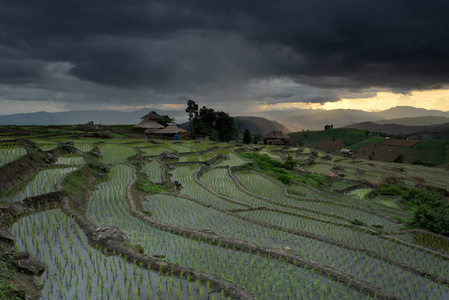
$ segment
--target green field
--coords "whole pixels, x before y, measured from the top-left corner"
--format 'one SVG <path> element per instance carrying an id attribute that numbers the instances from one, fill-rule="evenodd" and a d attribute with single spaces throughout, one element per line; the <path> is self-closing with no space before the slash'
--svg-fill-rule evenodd
<path id="1" fill-rule="evenodd" d="M 416 190 L 437 194 L 448 186 L 448 171 L 417 165 L 395 164 L 335 156 L 327 157 L 321 151 L 311 161 L 309 148 L 298 154 L 297 149 L 258 145 L 262 149 L 226 143 L 158 140 L 150 142 L 142 138 L 125 138 L 125 128 L 113 138 L 72 138 L 55 136 L 51 139 L 38 136 L 31 141 L 36 147 L 25 146 L 24 142 L 14 138 L 3 142 L 1 173 L 8 175 L 2 183 L 2 206 L 27 205 L 33 210 L 10 221 L 5 219 L 0 223 L 15 237 L 14 251 L 28 251 L 45 263 L 46 270 L 41 277 L 46 281 L 41 292 L 42 299 L 338 299 L 449 299 L 449 238 L 426 231 L 414 231 L 411 225 L 418 202 L 405 203 L 405 196 Z M 306 138 L 303 142 L 313 146 L 328 138 L 344 139 L 346 145 L 361 148 L 382 142 L 381 138 L 365 139 L 365 132 L 342 129 L 332 129 Z M 126 236 L 125 240 L 96 241 L 91 233 L 103 226 L 114 226 Z M 415 145 L 413 150 L 433 152 L 441 162 L 445 159 L 446 142 L 425 141 Z M 173 152 L 178 158 L 162 160 L 161 151 Z M 53 162 L 43 162 L 48 152 L 58 158 Z M 21 174 L 15 171 L 19 164 L 24 167 Z M 431 155 L 421 154 L 420 159 L 430 159 Z M 6 283 L 0 282 L 0 288 L 7 289 Z"/>
<path id="2" fill-rule="evenodd" d="M 325 140 L 340 139 L 344 140 L 345 145 L 349 146 L 354 144 L 360 141 L 365 139 L 366 133 L 362 130 L 358 130 L 342 128 L 333 129 L 321 131 L 317 131 L 305 132 L 306 136 L 302 141 L 304 145 L 308 145 L 312 146 L 316 145 Z"/>
<path id="3" fill-rule="evenodd" d="M 397 146 L 385 145 L 381 145 L 386 141 L 385 136 L 371 133 L 361 130 L 341 128 L 321 131 L 304 131 L 289 134 L 293 137 L 296 136 L 301 136 L 300 143 L 308 147 L 313 147 L 319 150 L 330 152 L 336 155 L 340 154 L 341 147 L 347 148 L 353 151 L 353 157 L 378 161 L 392 162 L 401 154 L 404 158 L 404 163 L 410 163 L 431 166 L 437 166 L 449 163 L 448 140 L 424 140 L 420 141 L 410 148 Z M 322 148 L 325 141 L 328 146 L 334 143 L 336 146 L 332 147 L 331 151 L 327 148 Z M 343 141 L 342 145 L 338 144 L 339 140 Z M 396 138 L 391 136 L 390 141 Z M 399 138 L 404 140 L 404 137 Z"/>

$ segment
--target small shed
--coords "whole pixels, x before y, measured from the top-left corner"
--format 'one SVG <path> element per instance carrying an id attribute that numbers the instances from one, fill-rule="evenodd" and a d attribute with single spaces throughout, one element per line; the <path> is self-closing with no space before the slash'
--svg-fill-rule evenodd
<path id="1" fill-rule="evenodd" d="M 264 134 L 263 141 L 264 139 L 264 144 L 271 145 L 285 145 L 289 144 L 290 140 L 290 137 L 282 132 L 283 131 L 271 131 L 271 132 L 265 135 Z"/>
<path id="2" fill-rule="evenodd" d="M 157 131 L 156 133 L 159 137 L 163 138 L 167 138 L 170 139 L 175 137 L 175 135 L 178 135 L 178 138 L 180 138 L 184 136 L 188 131 L 187 131 L 180 127 L 176 125 L 170 125 L 166 127 Z"/>
<path id="3" fill-rule="evenodd" d="M 348 155 L 346 156 L 351 155 L 352 155 L 352 150 L 348 149 L 341 149 L 341 153 L 344 155 Z"/>

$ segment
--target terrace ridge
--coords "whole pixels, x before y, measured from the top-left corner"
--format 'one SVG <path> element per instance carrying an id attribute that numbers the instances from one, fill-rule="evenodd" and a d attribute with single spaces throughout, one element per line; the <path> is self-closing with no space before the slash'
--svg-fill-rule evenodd
<path id="1" fill-rule="evenodd" d="M 379 299 L 400 299 L 400 298 L 352 275 L 346 274 L 332 268 L 324 266 L 306 258 L 300 257 L 282 250 L 276 250 L 264 247 L 251 243 L 229 238 L 221 237 L 214 234 L 210 234 L 191 229 L 154 220 L 148 216 L 137 210 L 134 201 L 131 190 L 132 185 L 130 184 L 127 189 L 127 201 L 130 207 L 130 212 L 135 216 L 146 222 L 150 226 L 179 235 L 204 241 L 217 246 L 223 247 L 227 245 L 231 246 L 236 250 L 248 253 L 258 254 L 262 254 L 268 257 L 280 259 L 294 265 L 311 270 L 318 274 L 326 276 L 330 279 L 345 284 L 349 284 L 351 288 L 373 297 L 375 296 Z M 133 177 L 136 176 L 135 169 L 132 165 L 133 171 Z"/>

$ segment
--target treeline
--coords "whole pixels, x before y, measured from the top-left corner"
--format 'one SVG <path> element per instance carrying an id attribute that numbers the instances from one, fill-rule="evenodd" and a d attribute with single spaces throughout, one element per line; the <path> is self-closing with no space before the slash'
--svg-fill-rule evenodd
<path id="1" fill-rule="evenodd" d="M 234 120 L 228 113 L 221 111 L 215 111 L 214 109 L 204 106 L 201 108 L 192 100 L 188 100 L 186 111 L 189 115 L 190 127 L 190 132 L 192 137 L 199 135 L 207 135 L 213 140 L 219 140 L 223 142 L 229 142 L 231 139 L 236 138 L 237 130 L 234 126 Z"/>

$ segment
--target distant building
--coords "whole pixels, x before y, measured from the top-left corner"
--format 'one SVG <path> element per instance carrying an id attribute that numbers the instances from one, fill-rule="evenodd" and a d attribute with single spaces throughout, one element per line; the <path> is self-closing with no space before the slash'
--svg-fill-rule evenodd
<path id="1" fill-rule="evenodd" d="M 341 154 L 346 155 L 352 155 L 352 150 L 348 149 L 341 149 Z"/>
<path id="2" fill-rule="evenodd" d="M 138 124 L 134 127 L 140 128 L 144 128 L 145 130 L 145 134 L 152 134 L 156 132 L 157 130 L 165 128 L 166 127 L 156 122 L 156 120 L 162 117 L 162 116 L 158 114 L 154 111 L 151 111 L 151 112 L 140 118 L 143 120 Z"/>
<path id="3" fill-rule="evenodd" d="M 144 132 L 147 137 L 156 138 L 175 139 L 175 135 L 178 140 L 188 132 L 176 125 L 171 125 L 165 126 L 157 122 L 157 120 L 168 116 L 162 116 L 155 112 L 156 111 L 151 111 L 151 112 L 140 118 L 143 120 L 138 124 L 134 127 L 146 129 Z"/>
<path id="4" fill-rule="evenodd" d="M 289 144 L 290 140 L 290 137 L 282 132 L 283 131 L 271 131 L 271 132 L 265 135 L 264 136 L 263 138 L 264 144 L 271 145 L 285 145 Z"/>

